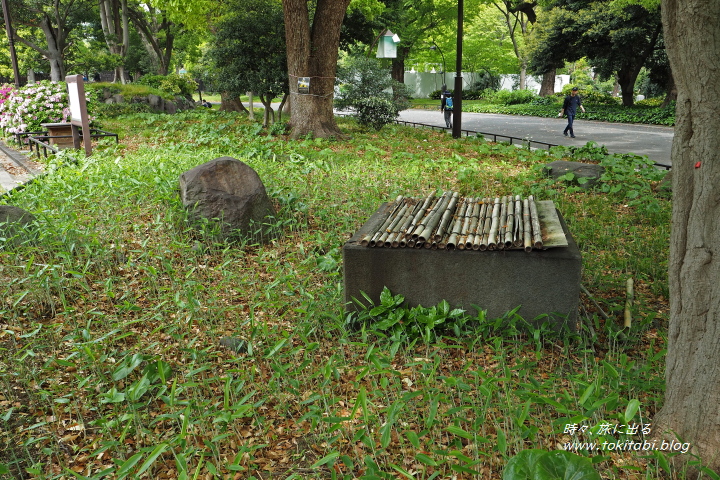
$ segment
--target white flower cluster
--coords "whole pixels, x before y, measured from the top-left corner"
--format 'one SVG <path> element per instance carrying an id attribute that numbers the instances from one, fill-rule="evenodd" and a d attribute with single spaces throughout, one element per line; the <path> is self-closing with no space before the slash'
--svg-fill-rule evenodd
<path id="1" fill-rule="evenodd" d="M 48 123 L 67 122 L 70 116 L 67 88 L 65 82 L 55 82 L 43 81 L 17 89 L 13 86 L 3 85 L 0 89 L 0 127 L 10 134 L 37 131 L 42 130 L 41 123 Z"/>

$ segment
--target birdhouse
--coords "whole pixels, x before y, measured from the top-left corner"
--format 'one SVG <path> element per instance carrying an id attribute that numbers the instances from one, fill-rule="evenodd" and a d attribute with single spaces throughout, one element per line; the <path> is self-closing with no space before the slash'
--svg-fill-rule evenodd
<path id="1" fill-rule="evenodd" d="M 376 57 L 379 58 L 397 58 L 397 44 L 401 41 L 398 35 L 393 33 L 389 30 L 386 30 L 379 39 L 377 52 Z"/>

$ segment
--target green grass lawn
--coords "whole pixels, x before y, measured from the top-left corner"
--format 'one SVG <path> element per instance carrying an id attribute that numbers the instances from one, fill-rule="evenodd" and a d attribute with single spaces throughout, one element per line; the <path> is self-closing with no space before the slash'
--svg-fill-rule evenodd
<path id="1" fill-rule="evenodd" d="M 67 158 L 50 158 L 45 175 L 8 199 L 39 217 L 39 234 L 33 243 L 0 251 L 0 468 L 0 478 L 343 478 L 498 478 L 509 459 L 525 449 L 556 450 L 568 442 L 642 441 L 642 432 L 602 431 L 601 425 L 648 425 L 661 403 L 668 313 L 666 276 L 670 201 L 651 190 L 654 178 L 633 175 L 638 158 L 606 159 L 596 147 L 534 151 L 472 138 L 453 139 L 444 133 L 391 125 L 378 132 L 363 131 L 350 119 L 338 120 L 350 141 L 307 139 L 293 142 L 237 115 L 204 110 L 171 116 L 142 114 L 105 121 L 102 128 L 120 133 L 120 146 L 104 141 L 91 157 L 60 166 Z M 342 245 L 381 204 L 400 195 L 423 195 L 450 189 L 468 196 L 518 194 L 553 200 L 564 216 L 583 254 L 581 321 L 576 334 L 529 328 L 517 317 L 484 320 L 474 311 L 461 336 L 442 329 L 431 339 L 412 337 L 402 329 L 389 333 L 368 324 L 360 330 L 350 329 L 342 305 Z M 258 171 L 277 207 L 283 236 L 267 245 L 217 243 L 211 229 L 192 229 L 177 194 L 180 173 L 224 154 L 243 160 Z M 607 479 L 655 479 L 667 461 L 665 454 L 579 449 Z M 600 161 L 615 165 L 602 192 L 545 180 L 539 166 L 558 158 Z M 629 330 L 621 328 L 627 278 L 635 279 L 634 323 Z M 252 350 L 236 354 L 218 344 L 228 336 L 244 338 Z M 584 433 L 568 434 L 568 424 L 587 427 Z"/>

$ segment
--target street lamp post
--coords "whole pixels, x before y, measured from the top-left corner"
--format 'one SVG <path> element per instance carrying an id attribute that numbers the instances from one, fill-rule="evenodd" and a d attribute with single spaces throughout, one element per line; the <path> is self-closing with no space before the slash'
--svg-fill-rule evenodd
<path id="1" fill-rule="evenodd" d="M 20 88 L 20 83 L 19 72 L 16 54 L 15 50 L 14 41 L 7 2 L 7 0 L 2 0 L 2 7 L 5 20 L 5 24 L 8 38 L 10 55 L 15 79 L 15 84 L 16 88 Z"/>
<path id="2" fill-rule="evenodd" d="M 453 111 L 453 128 L 452 132 L 453 138 L 460 138 L 461 134 L 462 92 L 462 48 L 463 26 L 463 0 L 458 0 L 457 42 L 456 57 L 456 73 L 453 97 L 454 108 Z"/>
<path id="3" fill-rule="evenodd" d="M 444 75 L 446 72 L 446 65 L 444 55 L 442 51 L 439 47 L 433 41 L 433 45 L 428 48 L 432 50 L 437 50 L 440 54 L 442 59 L 443 69 L 442 74 L 443 72 L 443 83 L 445 83 L 444 80 Z"/>

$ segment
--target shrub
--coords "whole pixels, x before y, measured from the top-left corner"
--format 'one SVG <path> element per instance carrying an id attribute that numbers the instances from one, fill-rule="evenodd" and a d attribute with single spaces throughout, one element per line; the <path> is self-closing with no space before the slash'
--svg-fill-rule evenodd
<path id="1" fill-rule="evenodd" d="M 396 105 L 389 100 L 379 97 L 370 97 L 357 101 L 355 105 L 356 113 L 355 117 L 360 124 L 366 127 L 371 127 L 379 131 L 385 125 L 394 122 L 398 115 L 398 111 Z"/>
<path id="2" fill-rule="evenodd" d="M 360 56 L 356 56 L 346 59 L 345 63 L 338 68 L 339 93 L 336 98 L 335 105 L 339 110 L 355 109 L 356 117 L 360 124 L 378 129 L 397 118 L 398 112 L 410 107 L 410 95 L 407 86 L 392 79 L 377 59 Z"/>
<path id="3" fill-rule="evenodd" d="M 525 89 L 523 90 L 501 90 L 493 93 L 491 99 L 495 104 L 506 105 L 527 104 L 539 97 L 533 91 Z"/>
<path id="4" fill-rule="evenodd" d="M 140 78 L 136 83 L 149 86 L 176 95 L 182 95 L 186 97 L 192 97 L 193 93 L 197 90 L 197 82 L 187 75 L 174 74 L 170 74 L 165 76 L 161 75 L 146 75 Z"/>
<path id="5" fill-rule="evenodd" d="M 145 103 L 115 103 L 111 104 L 99 103 L 94 105 L 92 109 L 93 115 L 100 118 L 111 118 L 123 115 L 139 113 L 153 113 L 154 111 L 150 105 Z"/>

